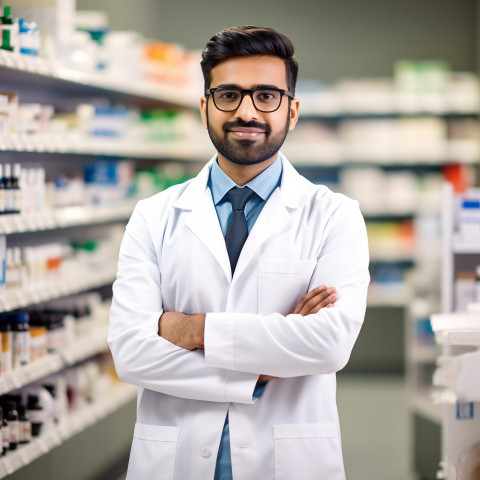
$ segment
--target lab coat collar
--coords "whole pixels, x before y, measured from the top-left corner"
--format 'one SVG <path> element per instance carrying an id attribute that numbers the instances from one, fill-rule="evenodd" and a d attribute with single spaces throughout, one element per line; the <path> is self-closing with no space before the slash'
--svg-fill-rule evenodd
<path id="1" fill-rule="evenodd" d="M 299 208 L 306 200 L 306 194 L 311 184 L 299 174 L 282 154 L 283 171 L 281 185 L 272 194 L 263 208 L 244 245 L 235 270 L 234 278 L 240 276 L 263 243 L 270 237 L 286 225 L 290 220 L 289 208 Z M 228 281 L 232 281 L 231 269 L 224 239 L 216 213 L 211 193 L 207 185 L 211 166 L 216 157 L 213 157 L 190 183 L 174 204 L 175 208 L 191 211 L 186 220 L 186 225 L 205 245 L 220 265 Z"/>
<path id="2" fill-rule="evenodd" d="M 286 207 L 293 208 L 297 208 L 304 204 L 307 198 L 307 191 L 311 185 L 307 180 L 298 173 L 284 155 L 280 152 L 279 154 L 283 165 L 283 170 L 280 188 L 280 197 L 282 202 Z M 194 210 L 198 204 L 199 199 L 205 192 L 208 188 L 208 180 L 211 167 L 216 158 L 216 154 L 202 169 L 195 178 L 191 180 L 188 186 L 174 204 L 174 207 L 185 210 Z"/>

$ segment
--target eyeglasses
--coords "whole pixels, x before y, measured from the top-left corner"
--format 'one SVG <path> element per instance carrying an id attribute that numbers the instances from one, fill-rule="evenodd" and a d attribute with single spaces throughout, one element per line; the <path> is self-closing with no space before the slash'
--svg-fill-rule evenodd
<path id="1" fill-rule="evenodd" d="M 282 101 L 283 94 L 293 99 L 294 95 L 290 92 L 286 90 L 275 88 L 267 88 L 259 87 L 252 89 L 242 89 L 238 87 L 218 87 L 216 88 L 210 88 L 205 91 L 205 96 L 212 95 L 214 104 L 217 109 L 224 112 L 231 112 L 237 110 L 241 104 L 245 95 L 250 95 L 254 106 L 259 111 L 265 113 L 271 113 L 277 110 L 280 106 Z"/>

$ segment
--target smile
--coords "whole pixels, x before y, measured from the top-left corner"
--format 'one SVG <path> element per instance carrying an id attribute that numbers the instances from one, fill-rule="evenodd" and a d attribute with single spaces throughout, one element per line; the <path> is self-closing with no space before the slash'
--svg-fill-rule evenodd
<path id="1" fill-rule="evenodd" d="M 265 134 L 265 131 L 259 129 L 247 128 L 236 128 L 228 131 L 233 135 L 238 138 L 247 139 L 253 139 L 257 138 L 261 135 Z"/>

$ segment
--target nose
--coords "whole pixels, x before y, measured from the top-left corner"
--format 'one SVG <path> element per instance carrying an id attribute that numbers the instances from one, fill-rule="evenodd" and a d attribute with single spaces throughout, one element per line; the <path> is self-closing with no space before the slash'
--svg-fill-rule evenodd
<path id="1" fill-rule="evenodd" d="M 237 108 L 235 116 L 243 120 L 247 121 L 251 120 L 258 119 L 258 112 L 254 106 L 252 98 L 250 94 L 245 94 L 238 108 Z"/>

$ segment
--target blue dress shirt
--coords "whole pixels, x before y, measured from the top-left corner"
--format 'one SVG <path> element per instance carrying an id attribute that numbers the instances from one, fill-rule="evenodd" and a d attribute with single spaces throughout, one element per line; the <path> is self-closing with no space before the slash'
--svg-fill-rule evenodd
<path id="1" fill-rule="evenodd" d="M 245 185 L 256 193 L 248 201 L 245 207 L 245 214 L 248 230 L 250 232 L 262 209 L 273 191 L 280 185 L 282 173 L 282 162 L 278 156 L 274 163 Z M 232 206 L 226 194 L 232 188 L 237 185 L 219 166 L 214 160 L 211 170 L 208 185 L 211 191 L 217 214 L 224 237 L 232 214 Z M 228 414 L 227 414 L 219 447 L 214 480 L 233 480 L 232 471 Z M 253 396 L 258 399 L 263 393 L 266 383 L 264 382 L 256 385 Z"/>

